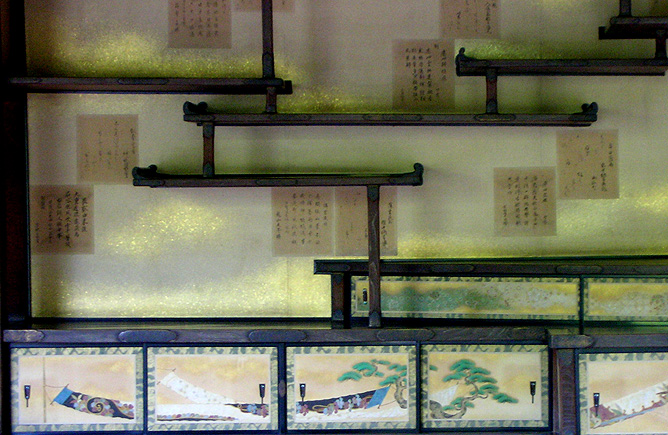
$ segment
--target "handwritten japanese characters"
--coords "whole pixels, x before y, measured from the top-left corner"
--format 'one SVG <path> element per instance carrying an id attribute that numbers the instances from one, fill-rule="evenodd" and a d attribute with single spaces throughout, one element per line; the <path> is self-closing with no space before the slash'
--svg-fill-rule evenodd
<path id="1" fill-rule="evenodd" d="M 499 33 L 498 18 L 498 0 L 441 0 L 441 12 L 442 33 L 444 38 L 493 38 L 498 37 Z"/>
<path id="2" fill-rule="evenodd" d="M 367 192 L 365 187 L 323 187 L 273 188 L 272 195 L 273 255 L 278 256 L 306 256 L 325 255 L 364 256 L 368 255 L 368 229 Z M 382 255 L 397 255 L 397 188 L 385 186 L 381 188 L 380 203 L 380 246 Z"/>
<path id="3" fill-rule="evenodd" d="M 447 41 L 431 40 L 398 40 L 393 42 L 394 76 L 393 105 L 396 110 L 435 110 L 442 111 L 453 103 L 454 89 L 454 65 L 451 61 L 454 57 L 452 43 Z"/>
<path id="4" fill-rule="evenodd" d="M 79 115 L 77 119 L 78 163 L 78 176 L 80 182 L 120 184 L 131 183 L 133 167 L 137 166 L 138 120 L 138 115 Z"/>
<path id="5" fill-rule="evenodd" d="M 309 188 L 295 188 L 272 188 L 273 239 L 273 253 L 277 256 L 305 256 L 330 254 L 332 249 L 333 193 L 333 189 L 317 187 Z"/>
<path id="6" fill-rule="evenodd" d="M 495 230 L 496 234 L 502 236 L 549 236 L 556 235 L 556 217 L 555 172 L 554 168 L 494 168 Z"/>
<path id="7" fill-rule="evenodd" d="M 559 199 L 612 199 L 619 198 L 618 163 L 618 133 L 614 130 L 593 130 L 583 131 L 567 130 L 557 132 L 557 147 L 559 194 Z"/>
<path id="8" fill-rule="evenodd" d="M 39 185 L 31 187 L 31 248 L 33 253 L 42 254 L 58 253 L 83 254 L 92 254 L 94 250 L 93 215 L 93 187 L 86 185 Z"/>
<path id="9" fill-rule="evenodd" d="M 368 229 L 367 196 L 366 187 L 337 187 L 335 192 L 336 210 L 336 255 L 343 256 L 363 256 L 368 255 Z M 387 186 L 381 188 L 380 201 L 380 243 L 381 255 L 397 255 L 397 219 L 396 215 L 397 207 L 397 187 Z"/>
<path id="10" fill-rule="evenodd" d="M 210 48 L 231 48 L 231 23 L 230 0 L 169 0 L 169 40 L 168 44 L 170 48 L 193 48 L 197 49 Z"/>

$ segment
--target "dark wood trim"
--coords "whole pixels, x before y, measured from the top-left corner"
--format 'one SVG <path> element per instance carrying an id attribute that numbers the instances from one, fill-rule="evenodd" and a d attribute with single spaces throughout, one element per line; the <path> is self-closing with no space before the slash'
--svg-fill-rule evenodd
<path id="1" fill-rule="evenodd" d="M 369 327 L 378 328 L 382 327 L 381 286 L 380 257 L 380 185 L 367 185 L 367 192 L 368 230 L 368 271 L 369 283 L 368 296 L 369 318 Z"/>
<path id="2" fill-rule="evenodd" d="M 391 174 L 348 174 L 344 173 L 324 174 L 220 174 L 207 176 L 201 175 L 175 175 L 158 173 L 156 165 L 152 165 L 146 168 L 133 168 L 133 185 L 140 186 L 172 188 L 181 187 L 266 187 L 295 186 L 365 186 L 392 185 L 417 186 L 422 184 L 424 167 L 420 164 L 416 163 L 412 172 Z"/>
<path id="3" fill-rule="evenodd" d="M 301 328 L 297 325 L 293 328 L 235 328 L 214 326 L 186 328 L 178 325 L 163 325 L 152 328 L 150 324 L 139 326 L 115 326 L 88 328 L 79 324 L 61 328 L 27 329 L 6 329 L 3 338 L 5 343 L 36 345 L 68 345 L 136 343 L 207 344 L 274 343 L 299 344 L 330 343 L 373 343 L 377 344 L 405 342 L 468 344 L 481 343 L 521 343 L 548 344 L 548 335 L 546 329 L 541 327 L 530 328 L 526 327 L 453 327 L 431 328 L 383 328 L 379 329 L 365 328 L 341 329 L 317 328 Z"/>
<path id="4" fill-rule="evenodd" d="M 389 113 L 276 113 L 210 114 L 184 114 L 184 121 L 189 122 L 201 123 L 212 122 L 218 126 L 339 126 L 343 125 L 358 126 L 473 126 L 477 127 L 496 126 L 559 126 L 582 127 L 589 126 L 597 120 L 597 104 L 583 104 L 582 111 L 569 114 L 505 114 L 491 113 L 473 114 Z"/>
<path id="5" fill-rule="evenodd" d="M 579 410 L 577 399 L 577 390 L 576 361 L 575 354 L 573 350 L 560 349 L 551 351 L 552 361 L 552 397 L 553 401 L 552 418 L 555 434 L 564 435 L 575 435 L 578 433 L 577 422 L 577 417 Z"/>
<path id="6" fill-rule="evenodd" d="M 445 259 L 381 260 L 381 273 L 385 275 L 406 276 L 458 276 L 531 277 L 575 277 L 586 276 L 590 277 L 621 276 L 659 276 L 668 277 L 668 256 L 620 256 L 618 257 L 573 257 L 474 259 Z M 368 264 L 361 260 L 322 260 L 314 261 L 314 270 L 316 274 L 326 274 L 343 272 L 358 276 L 368 275 Z"/>
<path id="7" fill-rule="evenodd" d="M 493 70 L 497 76 L 605 76 L 632 75 L 637 76 L 644 75 L 664 75 L 668 67 L 668 59 L 662 58 L 636 59 L 498 59 L 477 59 L 465 55 L 463 47 L 456 58 L 456 71 L 458 76 L 487 76 L 489 70 Z"/>
<path id="8" fill-rule="evenodd" d="M 180 93 L 191 94 L 265 95 L 268 88 L 273 88 L 277 94 L 292 94 L 292 83 L 278 78 L 154 78 L 128 77 L 113 78 L 99 77 L 10 77 L 6 80 L 10 88 L 18 91 L 38 93 L 127 93 L 176 94 Z"/>

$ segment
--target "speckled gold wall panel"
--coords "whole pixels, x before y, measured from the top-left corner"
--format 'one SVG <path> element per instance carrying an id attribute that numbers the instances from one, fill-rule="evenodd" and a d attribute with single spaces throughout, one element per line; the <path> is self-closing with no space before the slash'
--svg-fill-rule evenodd
<path id="1" fill-rule="evenodd" d="M 371 171 L 406 172 L 418 161 L 426 167 L 424 186 L 398 188 L 398 254 L 399 258 L 588 255 L 665 254 L 668 250 L 668 182 L 666 178 L 668 123 L 668 79 L 664 77 L 509 77 L 498 80 L 501 111 L 575 112 L 582 103 L 599 102 L 599 121 L 589 128 L 619 130 L 620 199 L 614 200 L 558 200 L 556 237 L 498 237 L 494 235 L 492 174 L 495 167 L 540 167 L 556 165 L 556 128 L 338 127 L 217 128 L 217 172 Z M 271 202 L 269 189 L 153 189 L 119 185 L 95 185 L 95 253 L 91 255 L 32 255 L 33 310 L 36 316 L 94 317 L 195 316 L 329 316 L 329 277 L 313 275 L 313 259 L 271 256 Z M 438 1 L 296 0 L 294 13 L 276 12 L 277 75 L 295 81 L 295 95 L 278 97 L 281 110 L 339 111 L 388 110 L 392 100 L 391 51 L 393 39 L 439 38 Z M 29 68 L 33 74 L 152 76 L 202 76 L 259 74 L 259 18 L 248 12 L 233 12 L 233 47 L 228 50 L 171 50 L 166 48 L 166 3 L 158 0 L 28 0 L 27 4 Z M 250 97 L 116 95 L 29 95 L 30 184 L 76 184 L 76 116 L 82 114 L 138 114 L 139 166 L 154 164 L 167 173 L 201 171 L 201 128 L 181 121 L 183 101 L 205 101 L 222 110 L 262 110 L 262 98 Z M 498 57 L 653 56 L 653 45 L 644 41 L 597 41 L 597 28 L 619 12 L 617 1 L 500 0 L 500 40 L 454 41 L 455 47 L 467 46 L 467 53 Z M 476 77 L 455 78 L 456 111 L 473 113 L 484 111 L 484 79 Z M 650 2 L 634 1 L 634 12 L 649 11 Z"/>

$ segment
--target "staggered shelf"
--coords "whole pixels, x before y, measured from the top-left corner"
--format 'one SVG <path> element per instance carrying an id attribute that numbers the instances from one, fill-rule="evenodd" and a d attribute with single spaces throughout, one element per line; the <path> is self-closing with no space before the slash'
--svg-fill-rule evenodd
<path id="1" fill-rule="evenodd" d="M 193 122 L 200 125 L 209 124 L 216 126 L 476 126 L 480 127 L 487 126 L 491 127 L 496 126 L 559 126 L 582 127 L 589 126 L 597 120 L 598 107 L 595 103 L 582 105 L 582 111 L 569 114 L 507 114 L 491 113 L 469 114 L 405 113 L 245 113 L 241 114 L 229 113 L 195 113 L 187 110 L 183 118 L 187 122 Z"/>
<path id="2" fill-rule="evenodd" d="M 72 77 L 14 77 L 8 79 L 8 83 L 11 88 L 27 92 L 40 93 L 146 93 L 156 94 L 165 93 L 255 95 L 262 95 L 267 93 L 269 89 L 275 89 L 276 94 L 292 94 L 292 85 L 291 81 L 278 78 L 214 78 L 207 79 L 199 78 L 140 78 L 136 77 L 116 78 Z"/>

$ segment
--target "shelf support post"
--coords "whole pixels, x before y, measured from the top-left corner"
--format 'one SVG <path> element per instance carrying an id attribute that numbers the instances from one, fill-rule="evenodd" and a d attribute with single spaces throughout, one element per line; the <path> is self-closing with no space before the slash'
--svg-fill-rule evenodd
<path id="1" fill-rule="evenodd" d="M 668 35 L 666 34 L 666 30 L 662 29 L 661 30 L 657 30 L 656 35 L 656 45 L 655 58 L 660 59 L 666 59 L 667 57 L 666 43 L 666 39 Z"/>
<path id="2" fill-rule="evenodd" d="M 203 131 L 203 176 L 206 178 L 212 178 L 215 174 L 214 151 L 215 131 L 215 127 L 213 123 L 202 123 Z"/>
<path id="3" fill-rule="evenodd" d="M 495 68 L 486 69 L 486 114 L 498 114 L 497 84 L 497 72 Z"/>
<path id="4" fill-rule="evenodd" d="M 275 78 L 274 54 L 273 33 L 273 7 L 272 0 L 262 0 L 262 23 L 263 45 L 263 54 L 262 58 L 263 70 L 263 78 Z M 275 87 L 267 87 L 266 96 L 265 113 L 277 113 L 277 91 Z"/>
<path id="5" fill-rule="evenodd" d="M 331 276 L 331 301 L 332 305 L 331 309 L 332 313 L 332 318 L 331 323 L 333 329 L 345 329 L 350 328 L 350 320 L 351 314 L 350 305 L 351 301 L 350 294 L 350 280 L 351 278 L 349 273 L 333 273 Z"/>
<path id="6" fill-rule="evenodd" d="M 368 224 L 369 274 L 369 327 L 374 328 L 380 328 L 382 315 L 381 311 L 380 270 L 380 209 L 379 205 L 380 189 L 380 185 L 367 185 L 367 192 Z"/>
<path id="7" fill-rule="evenodd" d="M 630 17 L 632 14 L 632 9 L 631 0 L 620 0 L 620 4 L 619 11 L 620 9 L 619 16 L 626 16 Z"/>

